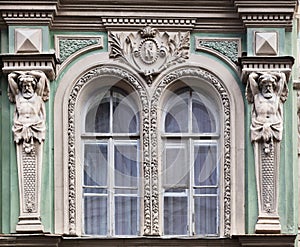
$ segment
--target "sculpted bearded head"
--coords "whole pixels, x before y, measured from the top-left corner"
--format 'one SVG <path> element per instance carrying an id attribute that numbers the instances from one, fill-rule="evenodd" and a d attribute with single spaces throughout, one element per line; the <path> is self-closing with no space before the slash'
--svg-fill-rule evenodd
<path id="1" fill-rule="evenodd" d="M 20 89 L 24 98 L 28 99 L 32 97 L 33 97 L 34 94 L 36 89 L 37 82 L 35 77 L 31 75 L 25 74 L 23 74 L 18 77 L 18 81 Z"/>
<path id="2" fill-rule="evenodd" d="M 268 99 L 272 98 L 276 89 L 277 85 L 277 78 L 275 75 L 269 74 L 263 74 L 259 76 L 258 81 L 259 89 L 264 98 Z"/>

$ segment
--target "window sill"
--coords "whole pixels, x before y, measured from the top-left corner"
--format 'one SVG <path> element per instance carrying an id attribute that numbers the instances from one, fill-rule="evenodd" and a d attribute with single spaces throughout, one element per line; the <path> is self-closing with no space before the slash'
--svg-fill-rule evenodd
<path id="1" fill-rule="evenodd" d="M 102 238 L 88 237 L 63 236 L 55 234 L 9 234 L 0 236 L 0 246 L 15 246 L 20 247 L 25 245 L 28 247 L 38 246 L 57 247 L 90 247 L 103 246 L 110 247 L 121 246 L 142 247 L 149 246 L 162 247 L 166 246 L 179 247 L 183 246 L 188 247 L 222 247 L 247 247 L 254 246 L 275 247 L 273 246 L 283 247 L 294 246 L 296 235 L 286 234 L 257 234 L 233 236 L 230 238 L 202 238 L 190 237 L 192 238 L 184 237 L 186 238 L 176 237 L 164 238 L 157 236 L 143 236 L 123 238 L 107 237 Z"/>

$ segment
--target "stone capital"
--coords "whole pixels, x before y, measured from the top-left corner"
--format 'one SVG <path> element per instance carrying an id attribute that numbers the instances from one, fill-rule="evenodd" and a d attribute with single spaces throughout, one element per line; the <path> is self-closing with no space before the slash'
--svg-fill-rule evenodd
<path id="1" fill-rule="evenodd" d="M 243 57 L 240 59 L 240 63 L 242 70 L 242 80 L 246 85 L 248 80 L 248 76 L 253 72 L 275 72 L 284 73 L 286 77 L 286 81 L 288 82 L 291 74 L 293 63 L 294 65 L 294 58 L 290 56 L 278 56 L 274 57 L 270 56 L 249 56 L 247 57 Z"/>
<path id="2" fill-rule="evenodd" d="M 28 54 L 2 54 L 0 57 L 2 61 L 2 72 L 6 74 L 8 74 L 15 71 L 33 71 L 31 70 L 41 71 L 45 73 L 49 80 L 54 80 L 56 76 L 56 65 L 59 63 L 54 53 L 32 53 Z"/>

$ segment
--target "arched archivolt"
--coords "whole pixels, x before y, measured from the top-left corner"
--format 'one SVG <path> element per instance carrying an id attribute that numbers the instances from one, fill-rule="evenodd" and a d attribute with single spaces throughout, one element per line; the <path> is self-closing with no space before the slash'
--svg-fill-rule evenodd
<path id="1" fill-rule="evenodd" d="M 140 76 L 129 68 L 115 64 L 109 63 L 107 56 L 102 59 L 108 63 L 100 65 L 99 54 L 93 54 L 73 65 L 60 76 L 60 82 L 55 96 L 54 107 L 54 139 L 55 185 L 55 233 L 73 234 L 81 235 L 81 217 L 76 210 L 81 202 L 76 195 L 76 174 L 76 148 L 75 133 L 76 120 L 75 116 L 76 106 L 83 88 L 94 79 L 101 76 L 111 76 L 120 78 L 132 87 L 139 97 L 141 114 L 141 140 L 143 148 L 142 160 L 143 178 L 143 205 L 142 212 L 144 231 L 144 235 L 160 235 L 159 189 L 158 156 L 157 146 L 159 129 L 157 121 L 158 108 L 165 89 L 176 80 L 186 76 L 191 76 L 201 78 L 212 84 L 220 96 L 222 103 L 226 112 L 224 116 L 224 136 L 226 137 L 224 157 L 227 177 L 225 183 L 227 187 L 224 191 L 225 235 L 240 234 L 244 234 L 244 211 L 240 209 L 244 203 L 243 195 L 236 197 L 230 190 L 232 186 L 232 177 L 240 177 L 236 187 L 244 189 L 243 178 L 243 169 L 244 165 L 243 152 L 244 138 L 232 137 L 231 129 L 243 136 L 244 121 L 243 116 L 244 112 L 242 96 L 236 81 L 227 68 L 218 69 L 216 61 L 205 59 L 199 60 L 199 56 L 191 56 L 191 64 L 167 70 L 160 74 L 152 85 L 147 85 Z M 235 165 L 239 164 L 239 170 Z M 238 120 L 238 125 L 234 122 Z"/>
<path id="2" fill-rule="evenodd" d="M 223 111 L 223 129 L 222 138 L 223 148 L 222 152 L 223 158 L 223 165 L 221 166 L 223 169 L 223 215 L 223 227 L 224 231 L 223 236 L 228 237 L 232 234 L 231 228 L 232 194 L 232 173 L 231 175 L 232 167 L 231 168 L 232 160 L 232 137 L 231 102 L 228 91 L 223 82 L 215 75 L 207 70 L 197 67 L 182 67 L 168 73 L 157 82 L 153 95 L 150 102 L 150 124 L 151 158 L 152 193 L 152 215 L 153 223 L 151 231 L 155 234 L 159 234 L 160 229 L 159 222 L 159 187 L 159 166 L 158 168 L 159 160 L 159 126 L 158 122 L 159 116 L 158 116 L 161 105 L 162 98 L 167 88 L 176 81 L 185 78 L 190 77 L 197 78 L 211 85 L 217 93 L 221 103 Z"/>
<path id="3" fill-rule="evenodd" d="M 142 168 L 143 166 L 143 182 L 144 210 L 145 214 L 144 219 L 145 233 L 151 223 L 148 215 L 151 207 L 150 201 L 151 195 L 150 181 L 151 177 L 150 171 L 149 128 L 149 102 L 147 92 L 142 84 L 135 75 L 122 68 L 110 65 L 105 66 L 97 66 L 88 70 L 74 83 L 68 97 L 68 123 L 67 134 L 68 151 L 67 149 L 68 156 L 67 160 L 68 166 L 67 170 L 68 180 L 67 184 L 68 202 L 68 227 L 69 225 L 68 233 L 71 235 L 79 234 L 77 218 L 79 217 L 76 216 L 78 205 L 76 205 L 77 201 L 76 196 L 78 196 L 76 192 L 77 185 L 76 184 L 76 179 L 78 179 L 78 175 L 76 173 L 76 160 L 79 160 L 76 156 L 76 140 L 75 136 L 76 124 L 76 102 L 78 102 L 81 92 L 84 86 L 96 78 L 103 76 L 110 76 L 119 78 L 127 83 L 135 90 L 139 97 L 141 108 L 141 113 L 142 131 L 141 135 L 143 155 Z"/>

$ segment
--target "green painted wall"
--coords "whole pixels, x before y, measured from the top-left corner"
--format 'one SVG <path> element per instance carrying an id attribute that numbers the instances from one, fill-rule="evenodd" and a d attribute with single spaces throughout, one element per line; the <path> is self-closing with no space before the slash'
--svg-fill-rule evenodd
<path id="1" fill-rule="evenodd" d="M 1 157 L 0 180 L 1 187 L 0 192 L 0 222 L 0 232 L 7 233 L 15 232 L 15 227 L 18 221 L 19 207 L 18 181 L 15 148 L 13 141 L 11 128 L 14 108 L 14 105 L 9 102 L 7 96 L 7 79 L 4 75 L 1 77 L 0 86 L 1 91 L 0 98 L 0 143 L 1 141 L 0 153 Z M 297 152 L 297 135 L 296 96 L 292 89 L 292 80 L 289 84 L 290 93 L 287 101 L 284 106 L 284 134 L 281 149 L 279 210 L 281 220 L 283 233 L 296 233 L 297 227 L 297 180 L 298 169 Z M 54 145 L 53 140 L 53 117 L 55 113 L 53 110 L 55 94 L 64 70 L 58 78 L 50 83 L 51 91 L 50 100 L 46 103 L 47 117 L 47 134 L 44 148 L 43 181 L 42 186 L 41 211 L 42 221 L 47 232 L 54 232 L 54 186 L 55 166 L 53 156 Z M 253 234 L 258 212 L 253 150 L 250 138 L 249 128 L 251 121 L 250 117 L 251 107 L 244 98 L 245 116 L 245 215 L 246 233 Z M 205 34 L 195 33 L 191 35 L 191 51 L 195 51 L 195 45 L 194 41 L 196 36 L 205 37 L 237 37 L 242 39 L 242 52 L 248 52 L 248 55 L 253 55 L 253 30 L 249 28 L 247 40 L 244 35 L 235 35 Z M 276 29 L 280 35 L 280 41 L 279 50 L 281 55 L 292 55 L 296 56 L 296 49 L 293 40 L 295 40 L 295 32 L 291 33 L 286 33 L 281 29 Z M 50 32 L 47 28 L 42 27 L 46 37 L 44 51 L 49 51 L 54 48 L 54 35 L 59 34 L 72 34 L 103 35 L 104 39 L 104 45 L 103 52 L 108 51 L 107 36 L 105 33 L 95 32 L 84 32 L 80 33 L 64 32 Z M 1 36 L 1 53 L 14 52 L 13 41 L 15 27 L 11 27 L 9 32 L 2 31 Z M 211 57 L 224 64 L 231 72 L 238 81 L 242 95 L 244 95 L 245 85 L 240 81 L 239 76 L 229 65 L 225 64 L 222 60 L 204 52 L 195 52 L 195 53 Z M 79 61 L 84 57 L 88 55 L 100 51 L 92 51 L 86 53 L 70 63 L 65 69 L 66 72 L 74 63 Z"/>

